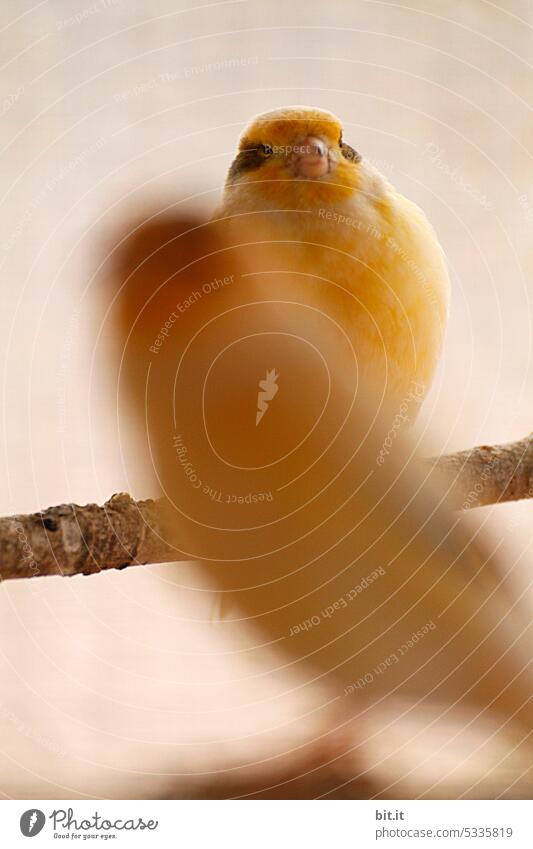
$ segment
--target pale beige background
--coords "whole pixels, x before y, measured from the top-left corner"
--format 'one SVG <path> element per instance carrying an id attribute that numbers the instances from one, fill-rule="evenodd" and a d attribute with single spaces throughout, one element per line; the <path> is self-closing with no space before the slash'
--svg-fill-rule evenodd
<path id="1" fill-rule="evenodd" d="M 2 430 L 0 513 L 26 512 L 60 502 L 101 501 L 122 488 L 148 496 L 151 484 L 123 461 L 122 452 L 133 444 L 126 425 L 117 433 L 113 371 L 107 367 L 114 343 L 107 337 L 97 345 L 98 322 L 93 277 L 115 225 L 194 192 L 208 208 L 215 203 L 240 130 L 254 113 L 286 103 L 312 104 L 335 111 L 344 122 L 346 140 L 375 162 L 398 188 L 424 207 L 437 230 L 449 260 L 453 282 L 452 316 L 442 368 L 422 417 L 438 445 L 450 449 L 523 436 L 532 429 L 533 156 L 533 9 L 528 0 L 365 2 L 350 0 L 248 0 L 206 3 L 192 0 L 48 0 L 4 0 L 0 14 L 1 203 L 0 207 Z M 262 731 L 254 750 L 260 757 L 284 724 L 267 680 L 242 662 L 214 625 L 197 623 L 209 610 L 186 596 L 187 567 L 161 566 L 83 579 L 4 584 L 0 588 L 0 793 L 13 797 L 158 795 L 168 775 L 213 769 L 247 750 L 247 735 Z M 532 535 L 533 504 L 484 511 L 494 541 L 504 538 L 511 566 Z M 303 735 L 307 727 L 301 720 L 283 734 Z M 303 708 L 295 698 L 285 717 L 296 717 Z M 522 583 L 533 555 L 520 565 Z"/>

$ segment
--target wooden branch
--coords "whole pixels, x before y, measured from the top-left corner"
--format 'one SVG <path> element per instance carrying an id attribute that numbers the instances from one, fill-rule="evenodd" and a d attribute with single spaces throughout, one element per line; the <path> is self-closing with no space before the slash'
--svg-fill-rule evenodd
<path id="1" fill-rule="evenodd" d="M 437 481 L 448 490 L 451 505 L 457 509 L 465 510 L 475 507 L 524 499 L 533 497 L 533 433 L 527 437 L 515 442 L 492 446 L 483 446 L 442 456 L 431 461 Z"/>
<path id="2" fill-rule="evenodd" d="M 121 569 L 129 566 L 177 561 L 183 558 L 180 552 L 165 542 L 161 526 L 163 500 L 134 501 L 127 493 L 118 493 L 102 506 L 91 504 L 82 507 L 72 504 L 59 505 L 38 513 L 0 518 L 0 580 L 56 575 L 67 576 L 92 574 L 108 569 Z M 436 479 L 448 489 L 452 505 L 461 509 L 533 497 L 533 434 L 523 440 L 498 446 L 482 446 L 430 460 Z"/>
<path id="3" fill-rule="evenodd" d="M 152 500 L 136 501 L 124 492 L 112 496 L 103 506 L 92 504 L 84 506 L 69 504 L 55 506 L 39 513 L 0 518 L 0 580 L 38 576 L 92 574 L 108 569 L 120 569 L 128 566 L 173 561 L 183 559 L 176 550 L 165 543 L 160 526 L 162 502 Z"/>

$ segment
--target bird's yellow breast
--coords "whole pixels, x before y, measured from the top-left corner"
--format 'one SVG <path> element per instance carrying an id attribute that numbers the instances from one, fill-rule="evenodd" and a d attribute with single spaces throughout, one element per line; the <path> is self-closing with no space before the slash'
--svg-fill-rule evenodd
<path id="1" fill-rule="evenodd" d="M 444 257 L 433 230 L 420 209 L 392 189 L 371 167 L 356 171 L 359 185 L 346 194 L 347 186 L 319 181 L 284 181 L 268 183 L 268 192 L 255 183 L 233 187 L 226 192 L 222 214 L 232 216 L 241 238 L 245 224 L 253 224 L 247 236 L 264 243 L 273 270 L 299 277 L 298 289 L 302 302 L 318 309 L 326 320 L 334 320 L 348 334 L 353 346 L 360 374 L 378 382 L 380 391 L 395 405 L 415 391 L 419 404 L 431 383 L 441 348 L 448 314 L 449 284 Z"/>

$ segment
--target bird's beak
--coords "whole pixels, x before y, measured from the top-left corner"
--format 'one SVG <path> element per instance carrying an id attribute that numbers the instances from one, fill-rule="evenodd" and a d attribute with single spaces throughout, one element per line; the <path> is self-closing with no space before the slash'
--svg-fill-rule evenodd
<path id="1" fill-rule="evenodd" d="M 292 158 L 292 164 L 296 175 L 302 177 L 309 179 L 318 178 L 328 173 L 330 169 L 329 151 L 327 146 L 319 137 L 307 136 L 295 145 Z"/>

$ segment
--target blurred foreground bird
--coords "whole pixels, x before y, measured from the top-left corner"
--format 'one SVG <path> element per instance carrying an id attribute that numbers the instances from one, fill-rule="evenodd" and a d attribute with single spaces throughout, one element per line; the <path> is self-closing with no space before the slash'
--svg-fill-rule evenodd
<path id="1" fill-rule="evenodd" d="M 116 324 L 122 342 L 121 363 L 129 400 L 146 435 L 146 453 L 168 501 L 167 532 L 179 559 L 198 560 L 198 593 L 207 577 L 215 594 L 225 599 L 226 616 L 212 627 L 228 629 L 243 656 L 270 678 L 274 700 L 288 698 L 286 671 L 325 727 L 338 730 L 346 750 L 356 749 L 360 766 L 352 778 L 385 770 L 392 778 L 390 795 L 512 795 L 531 762 L 526 743 L 533 726 L 530 671 L 531 624 L 518 604 L 502 563 L 474 523 L 465 523 L 447 509 L 442 493 L 433 489 L 411 443 L 395 433 L 391 450 L 383 453 L 399 399 L 416 382 L 427 388 L 438 356 L 446 317 L 447 279 L 439 248 L 421 213 L 393 192 L 355 153 L 345 160 L 339 129 L 331 115 L 300 110 L 259 119 L 245 136 L 225 193 L 223 210 L 209 223 L 186 211 L 180 219 L 155 218 L 128 241 L 120 266 Z M 329 224 L 322 230 L 319 208 L 332 209 L 342 201 L 383 231 L 383 240 Z M 410 253 L 440 296 L 430 302 L 412 267 L 386 244 L 390 237 Z M 326 146 L 275 160 L 274 145 L 290 145 L 302 136 L 306 145 Z M 272 146 L 259 154 L 269 165 L 256 164 L 259 144 Z M 342 730 L 357 729 L 346 743 Z"/>

